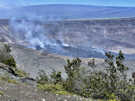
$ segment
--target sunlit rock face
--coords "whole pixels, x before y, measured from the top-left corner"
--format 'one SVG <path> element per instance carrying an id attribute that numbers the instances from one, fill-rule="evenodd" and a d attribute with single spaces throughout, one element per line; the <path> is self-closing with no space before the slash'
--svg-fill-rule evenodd
<path id="1" fill-rule="evenodd" d="M 5 21 L 1 20 L 0 27 L 0 36 L 6 39 L 5 41 L 12 42 L 19 44 L 24 45 L 28 47 L 40 50 L 42 49 L 51 53 L 55 53 L 68 56 L 79 57 L 104 57 L 104 53 L 107 51 L 117 52 L 121 50 L 128 55 L 129 54 L 134 56 L 135 52 L 135 22 L 135 18 L 116 19 L 94 20 L 68 20 L 64 21 L 60 20 L 56 21 L 47 21 L 35 19 L 28 19 L 24 18 L 26 19 L 16 20 L 18 19 L 13 19 L 9 21 L 5 20 Z M 7 39 L 7 38 L 11 40 L 7 40 Z"/>

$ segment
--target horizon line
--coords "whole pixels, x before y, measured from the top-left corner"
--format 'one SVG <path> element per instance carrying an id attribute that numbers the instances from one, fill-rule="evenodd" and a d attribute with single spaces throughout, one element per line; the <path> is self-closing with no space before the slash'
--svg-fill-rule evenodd
<path id="1" fill-rule="evenodd" d="M 44 4 L 43 3 L 39 4 L 31 4 L 22 6 L 22 7 L 31 6 L 36 6 L 40 5 L 38 6 L 43 5 L 67 5 L 80 6 L 91 6 L 104 7 L 121 7 L 126 8 L 127 7 L 131 8 L 135 8 L 135 6 L 119 6 L 113 5 L 115 6 L 111 5 L 102 5 L 88 4 L 84 4 L 86 3 L 82 4 L 78 3 L 79 4 L 71 3 L 67 3 L 69 4 L 63 3 L 48 3 Z"/>

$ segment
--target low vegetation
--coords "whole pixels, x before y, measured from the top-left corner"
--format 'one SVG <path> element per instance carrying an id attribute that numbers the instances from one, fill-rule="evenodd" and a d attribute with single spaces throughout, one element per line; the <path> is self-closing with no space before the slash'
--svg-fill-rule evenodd
<path id="1" fill-rule="evenodd" d="M 72 93 L 65 90 L 63 86 L 64 85 L 58 84 L 49 83 L 47 84 L 38 84 L 37 87 L 42 90 L 54 93 L 54 94 L 67 95 L 72 95 Z"/>
<path id="2" fill-rule="evenodd" d="M 16 63 L 12 55 L 10 55 L 11 50 L 9 45 L 5 44 L 1 50 L 0 51 L 0 62 L 9 66 L 16 68 Z"/>
<path id="3" fill-rule="evenodd" d="M 9 67 L 3 67 L 4 71 L 6 68 L 7 72 L 5 74 L 0 76 L 0 80 L 1 80 L 5 81 L 9 83 L 18 84 L 17 80 L 16 80 L 11 77 L 10 76 L 8 72 L 12 73 L 12 75 L 19 77 L 28 77 L 28 74 L 22 70 L 18 69 L 16 64 L 15 60 L 12 55 L 10 55 L 11 50 L 9 45 L 5 44 L 3 47 L 3 48 L 0 49 L 0 62 L 6 65 L 7 66 Z"/>
<path id="4" fill-rule="evenodd" d="M 22 77 L 28 77 L 30 75 L 24 71 L 20 69 L 17 68 L 14 70 L 17 75 L 17 76 Z"/>
<path id="5" fill-rule="evenodd" d="M 63 79 L 62 81 L 61 72 L 57 72 L 54 70 L 51 74 L 49 78 L 46 73 L 42 70 L 39 71 L 39 76 L 37 78 L 37 84 L 38 82 L 37 86 L 39 89 L 50 92 L 57 94 L 64 95 L 72 95 L 72 93 L 67 91 L 67 89 L 66 91 L 63 85 L 63 81 L 64 83 Z"/>
<path id="6" fill-rule="evenodd" d="M 0 55 L 1 59 L 0 57 L 0 62 L 4 64 L 9 66 L 11 68 L 9 69 L 13 69 L 12 70 L 15 74 L 16 75 L 20 77 L 28 77 L 28 74 L 22 70 L 18 69 L 17 66 L 16 62 L 13 56 L 11 55 L 10 54 L 11 50 L 9 45 L 8 44 L 4 44 L 3 50 L 2 48 L 0 51 Z"/>
<path id="7" fill-rule="evenodd" d="M 93 58 L 92 60 L 88 62 L 88 66 L 91 68 L 87 76 L 83 77 L 83 75 L 81 75 L 81 60 L 78 58 L 71 60 L 67 60 L 67 64 L 64 66 L 67 75 L 67 79 L 65 80 L 62 79 L 61 74 L 62 73 L 54 71 L 50 77 L 50 78 L 42 71 L 39 76 L 38 79 L 38 87 L 46 91 L 50 91 L 54 93 L 58 92 L 62 92 L 63 94 L 75 94 L 88 98 L 101 99 L 109 101 L 135 101 L 135 73 L 132 74 L 132 78 L 128 78 L 127 75 L 128 67 L 124 65 L 123 61 L 124 63 L 125 58 L 122 52 L 120 51 L 118 55 L 119 56 L 115 56 L 109 52 L 107 54 L 106 52 L 105 65 L 104 70 L 100 71 L 98 70 L 95 64 L 95 60 Z"/>
<path id="8" fill-rule="evenodd" d="M 4 92 L 2 91 L 0 91 L 0 96 L 3 96 L 4 94 Z"/>
<path id="9" fill-rule="evenodd" d="M 15 84 L 19 84 L 17 83 L 19 82 L 13 79 L 6 73 L 2 76 L 0 76 L 0 80 L 5 81 L 9 83 Z"/>

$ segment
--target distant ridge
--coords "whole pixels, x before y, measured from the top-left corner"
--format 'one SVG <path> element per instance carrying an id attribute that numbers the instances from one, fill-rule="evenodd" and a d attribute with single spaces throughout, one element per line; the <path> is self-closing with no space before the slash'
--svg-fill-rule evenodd
<path id="1" fill-rule="evenodd" d="M 4 11 L 5 12 L 4 15 L 0 14 L 0 18 L 1 17 L 5 15 L 5 17 L 25 17 L 23 16 L 32 17 L 37 17 L 49 19 L 60 19 L 58 18 L 65 19 L 85 19 L 106 18 L 118 18 L 131 17 L 135 17 L 135 7 L 120 7 L 102 6 L 84 5 L 73 5 L 67 4 L 69 5 L 63 4 L 51 4 L 53 5 L 48 4 L 46 5 L 34 5 L 28 6 L 17 8 L 15 8 L 9 11 Z M 2 11 L 3 10 L 0 10 L 1 13 Z"/>

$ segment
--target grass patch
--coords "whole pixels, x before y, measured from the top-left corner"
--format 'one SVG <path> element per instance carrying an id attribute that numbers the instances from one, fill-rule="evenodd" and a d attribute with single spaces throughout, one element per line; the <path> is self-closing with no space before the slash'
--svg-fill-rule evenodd
<path id="1" fill-rule="evenodd" d="M 8 75 L 3 75 L 5 76 L 1 76 L 0 79 L 0 80 L 5 81 L 9 83 L 16 84 L 20 83 L 19 82 L 15 80 L 10 78 Z"/>
<path id="2" fill-rule="evenodd" d="M 2 91 L 0 91 L 0 95 L 3 96 L 4 94 L 4 92 Z"/>
<path id="3" fill-rule="evenodd" d="M 72 95 L 74 94 L 67 91 L 63 88 L 63 85 L 59 84 L 38 84 L 37 87 L 41 90 L 50 92 L 55 94 L 64 95 Z"/>
<path id="4" fill-rule="evenodd" d="M 16 74 L 20 77 L 28 77 L 28 74 L 22 70 L 16 68 L 15 71 Z"/>

